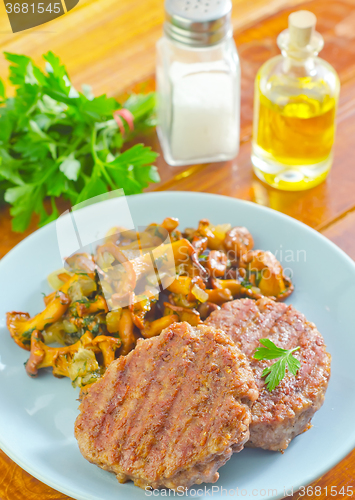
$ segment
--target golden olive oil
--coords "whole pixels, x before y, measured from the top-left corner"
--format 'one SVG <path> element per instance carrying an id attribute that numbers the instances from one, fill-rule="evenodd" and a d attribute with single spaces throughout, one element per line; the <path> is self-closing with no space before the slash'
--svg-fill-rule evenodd
<path id="1" fill-rule="evenodd" d="M 304 95 L 299 95 L 292 98 L 284 105 L 272 102 L 266 97 L 260 94 L 259 122 L 256 141 L 258 146 L 274 159 L 286 165 L 302 165 L 313 164 L 324 161 L 330 155 L 334 140 L 336 101 L 328 96 L 321 102 Z"/>
<path id="2" fill-rule="evenodd" d="M 335 135 L 335 119 L 340 86 L 338 77 L 334 69 L 326 62 L 316 56 L 323 45 L 323 38 L 314 31 L 315 15 L 301 11 L 290 15 L 291 21 L 290 28 L 279 35 L 278 44 L 283 54 L 270 59 L 260 68 L 255 83 L 254 114 L 252 157 L 253 168 L 258 177 L 272 186 L 284 190 L 304 190 L 317 185 L 327 177 L 332 164 L 332 152 Z"/>

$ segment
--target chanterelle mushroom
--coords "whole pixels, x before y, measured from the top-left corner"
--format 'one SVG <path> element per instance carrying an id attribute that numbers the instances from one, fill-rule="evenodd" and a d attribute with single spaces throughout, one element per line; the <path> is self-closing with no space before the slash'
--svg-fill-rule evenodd
<path id="1" fill-rule="evenodd" d="M 69 307 L 70 299 L 65 293 L 58 291 L 53 299 L 49 302 L 44 310 L 32 318 L 28 313 L 16 312 L 15 311 L 7 313 L 7 326 L 14 341 L 22 348 L 26 350 L 30 350 L 31 340 L 31 335 L 34 330 L 42 330 L 47 326 L 59 320 Z"/>
<path id="2" fill-rule="evenodd" d="M 283 300 L 291 294 L 294 288 L 290 279 L 285 276 L 282 266 L 275 256 L 270 251 L 254 250 L 244 255 L 241 260 L 241 267 L 240 272 L 243 271 L 244 277 L 244 283 L 246 282 L 255 287 L 259 288 L 261 295 L 273 297 L 278 301 Z"/>
<path id="3" fill-rule="evenodd" d="M 52 367 L 54 376 L 59 377 L 69 377 L 72 381 L 73 385 L 80 387 L 94 382 L 102 375 L 99 365 L 94 354 L 102 353 L 105 367 L 114 359 L 116 350 L 121 344 L 120 339 L 107 336 L 101 336 L 94 338 L 91 332 L 86 332 L 77 343 L 70 346 L 57 348 L 47 346 L 43 341 L 43 337 L 40 331 L 34 330 L 31 337 L 31 352 L 30 357 L 26 365 L 26 372 L 32 377 L 37 376 L 39 368 Z"/>

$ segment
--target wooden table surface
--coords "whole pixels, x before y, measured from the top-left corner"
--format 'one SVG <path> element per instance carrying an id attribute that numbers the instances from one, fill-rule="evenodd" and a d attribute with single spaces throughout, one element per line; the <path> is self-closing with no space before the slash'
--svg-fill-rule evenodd
<path id="1" fill-rule="evenodd" d="M 355 0 L 233 0 L 233 24 L 242 66 L 242 96 L 241 149 L 237 158 L 229 162 L 206 165 L 197 165 L 187 169 L 174 169 L 167 166 L 161 157 L 157 162 L 163 182 L 150 189 L 167 190 L 185 190 L 211 192 L 253 201 L 276 209 L 300 220 L 324 234 L 355 260 Z M 312 190 L 301 193 L 280 192 L 261 183 L 252 173 L 250 158 L 250 145 L 252 114 L 253 82 L 257 70 L 264 61 L 277 53 L 276 36 L 287 24 L 287 15 L 299 4 L 315 13 L 318 18 L 317 28 L 325 38 L 325 48 L 321 55 L 337 69 L 342 83 L 338 119 L 334 166 L 327 181 Z M 2 2 L 0 6 L 0 50 L 30 54 L 38 63 L 42 53 L 50 49 L 60 55 L 67 66 L 75 84 L 90 83 L 95 93 L 105 92 L 111 95 L 119 95 L 127 89 L 154 88 L 155 41 L 160 37 L 163 18 L 163 0 L 80 0 L 79 6 L 65 16 L 43 26 L 21 33 L 12 35 Z M 69 497 L 53 490 L 28 474 L 0 451 L 0 500 L 63 500 Z M 339 493 L 332 498 L 348 498 L 341 494 L 341 488 L 351 486 L 355 489 L 355 450 L 350 455 L 313 484 L 313 490 L 304 496 L 295 492 L 292 498 L 327 498 L 326 487 L 330 498 L 331 485 Z M 22 239 L 37 228 L 35 219 L 24 235 L 11 232 L 9 213 L 6 208 L 0 211 L 0 258 Z M 160 151 L 156 135 L 153 131 L 144 140 Z M 7 72 L 5 60 L 0 56 L 0 75 L 5 76 Z M 315 494 L 315 486 L 320 486 L 320 494 Z"/>

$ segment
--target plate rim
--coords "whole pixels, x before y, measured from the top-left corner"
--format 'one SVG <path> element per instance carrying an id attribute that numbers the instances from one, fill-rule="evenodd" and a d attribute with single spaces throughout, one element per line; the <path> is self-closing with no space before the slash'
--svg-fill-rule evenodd
<path id="1" fill-rule="evenodd" d="M 251 201 L 213 193 L 188 191 L 156 191 L 143 193 L 126 196 L 128 200 L 140 197 L 148 197 L 152 196 L 163 197 L 169 194 L 169 196 L 183 195 L 221 199 L 233 200 L 235 203 L 244 205 L 245 204 L 255 209 L 271 213 L 278 218 L 287 220 L 291 223 L 302 227 L 311 234 L 312 234 L 340 253 L 351 265 L 355 267 L 355 261 L 343 250 L 337 245 L 317 230 L 301 221 L 284 213 L 267 206 L 261 205 Z M 48 227 L 53 226 L 56 222 L 57 219 L 37 229 L 18 243 L 0 259 L 0 269 L 2 264 L 7 258 L 27 241 L 33 238 L 43 231 Z"/>

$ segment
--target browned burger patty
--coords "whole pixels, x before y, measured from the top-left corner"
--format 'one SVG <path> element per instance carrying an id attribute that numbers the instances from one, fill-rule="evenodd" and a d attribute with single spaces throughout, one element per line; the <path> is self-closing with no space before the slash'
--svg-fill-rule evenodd
<path id="1" fill-rule="evenodd" d="M 250 439 L 246 446 L 263 448 L 276 451 L 286 449 L 292 439 L 309 428 L 311 419 L 316 411 L 322 406 L 330 375 L 330 356 L 326 351 L 324 340 L 314 324 L 307 321 L 305 316 L 290 306 L 263 298 L 257 301 L 246 299 L 225 303 L 221 309 L 212 313 L 205 323 L 223 330 L 249 359 L 260 394 L 252 409 L 252 422 L 250 426 Z M 287 374 L 280 384 L 271 393 L 267 389 L 261 372 L 277 360 L 259 361 L 253 358 L 256 349 L 261 346 L 259 342 L 260 338 L 268 338 L 281 348 L 290 349 L 300 346 L 300 350 L 293 355 L 302 363 L 296 377 Z"/>
<path id="2" fill-rule="evenodd" d="M 248 405 L 259 397 L 255 382 L 246 358 L 224 333 L 209 326 L 192 327 L 186 323 L 175 323 L 163 331 L 159 337 L 138 341 L 137 346 L 128 356 L 117 359 L 109 367 L 104 377 L 89 389 L 80 406 L 80 412 L 75 425 L 75 433 L 81 452 L 86 459 L 104 469 L 115 473 L 120 483 L 131 479 L 138 487 L 169 488 L 188 487 L 195 483 L 214 482 L 220 477 L 217 471 L 230 457 L 233 451 L 240 451 L 249 437 L 250 410 Z"/>

